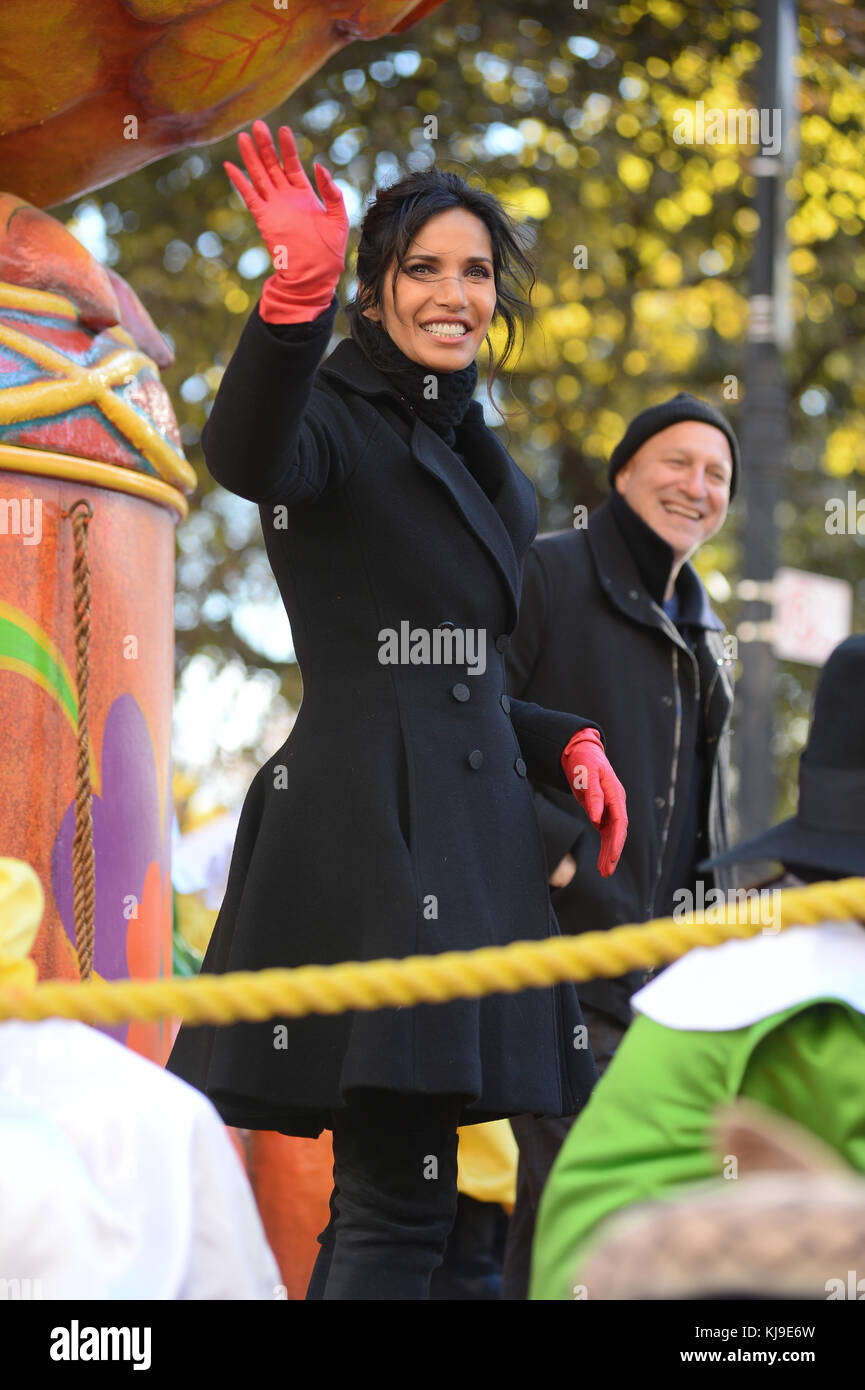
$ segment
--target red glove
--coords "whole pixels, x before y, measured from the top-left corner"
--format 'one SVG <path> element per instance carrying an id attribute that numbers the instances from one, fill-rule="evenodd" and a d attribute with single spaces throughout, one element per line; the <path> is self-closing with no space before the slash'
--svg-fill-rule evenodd
<path id="1" fill-rule="evenodd" d="M 614 872 L 625 842 L 628 824 L 625 792 L 605 754 L 600 736 L 596 729 L 581 729 L 573 736 L 563 751 L 561 763 L 576 799 L 586 811 L 592 824 L 599 827 L 601 834 L 601 847 L 598 863 L 599 872 L 606 878 Z"/>
<path id="2" fill-rule="evenodd" d="M 317 185 L 324 203 L 324 209 L 302 169 L 290 127 L 279 127 L 279 138 L 284 168 L 280 165 L 269 128 L 262 119 L 252 123 L 255 142 L 243 131 L 237 139 L 250 180 L 232 163 L 224 162 L 225 170 L 255 220 L 277 270 L 263 285 L 260 308 L 261 318 L 270 323 L 309 322 L 329 306 L 345 264 L 345 253 L 348 236 L 348 218 L 342 196 L 328 171 L 318 163 L 314 166 Z"/>

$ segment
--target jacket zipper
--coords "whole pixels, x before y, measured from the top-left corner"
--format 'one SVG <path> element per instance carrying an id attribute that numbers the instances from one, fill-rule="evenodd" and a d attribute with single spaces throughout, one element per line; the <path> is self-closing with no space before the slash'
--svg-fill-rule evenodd
<path id="1" fill-rule="evenodd" d="M 714 674 L 707 693 L 705 703 L 705 708 L 707 712 L 714 689 L 720 675 L 720 668 L 717 668 Z"/>
<path id="2" fill-rule="evenodd" d="M 705 697 L 704 708 L 707 718 L 711 702 L 712 697 L 715 687 L 719 680 L 721 668 L 716 657 L 716 668 Z"/>
<path id="3" fill-rule="evenodd" d="M 662 622 L 664 629 L 673 641 L 673 677 L 676 696 L 676 720 L 674 736 L 674 748 L 667 816 L 662 835 L 658 869 L 653 890 L 652 905 L 652 916 L 657 914 L 657 892 L 662 876 L 664 851 L 666 847 L 673 813 L 676 781 L 681 740 L 682 714 L 681 691 L 678 678 L 678 650 L 680 646 L 686 651 L 694 667 L 699 700 L 701 701 L 699 666 L 695 655 L 687 645 L 665 611 L 653 602 L 652 606 Z M 717 666 L 703 707 L 708 710 L 710 698 L 720 674 L 721 669 Z"/>
<path id="4" fill-rule="evenodd" d="M 678 677 L 678 646 L 674 645 L 672 649 L 673 679 L 676 703 L 676 714 L 674 730 L 674 744 L 673 757 L 670 774 L 670 782 L 668 796 L 668 810 L 662 834 L 658 864 L 652 896 L 652 915 L 656 915 L 656 901 L 658 888 L 663 874 L 665 852 L 667 844 L 674 806 L 676 780 L 681 740 L 682 710 L 681 692 Z"/>
<path id="5" fill-rule="evenodd" d="M 712 842 L 713 809 L 725 827 L 727 821 L 721 796 L 720 773 L 718 755 L 714 760 L 709 792 L 709 802 L 707 812 L 707 851 L 710 856 L 715 854 L 719 847 Z M 716 669 L 711 682 L 705 705 L 707 719 L 712 695 L 721 675 L 721 664 L 716 657 Z M 715 869 L 716 885 L 718 881 L 717 875 L 727 873 L 725 869 L 719 870 Z M 726 835 L 722 835 L 721 845 L 723 845 Z M 716 742 L 719 742 L 723 732 L 718 735 Z"/>

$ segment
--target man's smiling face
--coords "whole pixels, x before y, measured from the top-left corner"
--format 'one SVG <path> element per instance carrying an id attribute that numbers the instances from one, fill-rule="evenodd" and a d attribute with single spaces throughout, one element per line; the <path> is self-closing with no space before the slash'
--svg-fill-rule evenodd
<path id="1" fill-rule="evenodd" d="M 677 564 L 682 563 L 721 528 L 726 517 L 732 473 L 732 456 L 726 436 L 719 428 L 700 421 L 681 421 L 651 436 L 615 474 L 614 483 L 633 511 L 672 547 Z"/>

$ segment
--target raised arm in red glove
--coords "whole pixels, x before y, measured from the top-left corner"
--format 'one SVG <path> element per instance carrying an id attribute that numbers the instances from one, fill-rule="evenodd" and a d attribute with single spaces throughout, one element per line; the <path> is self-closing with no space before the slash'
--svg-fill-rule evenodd
<path id="1" fill-rule="evenodd" d="M 348 230 L 348 218 L 342 196 L 328 171 L 318 163 L 314 166 L 317 185 L 324 203 L 323 208 L 303 170 L 290 127 L 280 126 L 278 134 L 284 164 L 280 165 L 269 128 L 263 120 L 256 120 L 252 127 L 256 143 L 243 131 L 237 140 L 249 179 L 230 161 L 223 166 L 254 219 L 271 256 L 276 271 L 264 283 L 260 304 L 260 317 L 270 323 L 309 322 L 328 307 L 344 267 Z"/>
<path id="2" fill-rule="evenodd" d="M 628 824 L 625 792 L 605 754 L 600 736 L 596 729 L 581 729 L 570 740 L 563 751 L 561 762 L 574 796 L 587 813 L 591 822 L 600 829 L 601 841 L 598 868 L 602 876 L 607 877 L 614 872 L 625 842 Z"/>

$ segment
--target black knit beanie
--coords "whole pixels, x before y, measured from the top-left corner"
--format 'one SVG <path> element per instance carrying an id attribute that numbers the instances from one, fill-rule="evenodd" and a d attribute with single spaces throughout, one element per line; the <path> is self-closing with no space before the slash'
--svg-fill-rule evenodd
<path id="1" fill-rule="evenodd" d="M 680 392 L 669 400 L 643 410 L 632 421 L 611 455 L 608 473 L 610 485 L 618 471 L 649 438 L 672 425 L 684 420 L 694 420 L 709 424 L 721 430 L 729 442 L 732 459 L 732 468 L 729 497 L 732 501 L 736 488 L 740 458 L 738 441 L 732 428 L 722 414 L 709 403 L 685 392 Z"/>

